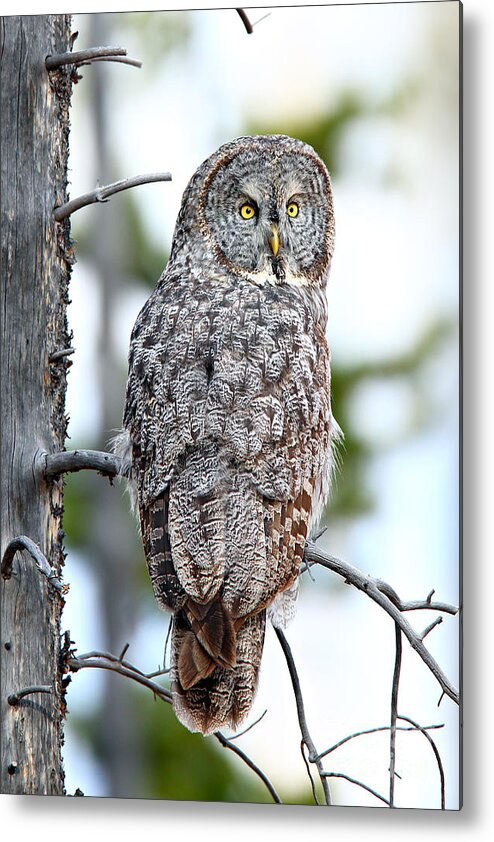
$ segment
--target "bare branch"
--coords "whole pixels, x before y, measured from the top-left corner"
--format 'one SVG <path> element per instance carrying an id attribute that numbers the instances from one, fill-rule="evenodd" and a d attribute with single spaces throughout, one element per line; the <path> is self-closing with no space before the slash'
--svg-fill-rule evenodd
<path id="1" fill-rule="evenodd" d="M 127 652 L 129 648 L 130 644 L 127 642 L 124 646 L 120 655 L 117 659 L 121 662 L 123 662 L 124 657 Z"/>
<path id="2" fill-rule="evenodd" d="M 145 674 L 149 678 L 151 678 L 156 677 L 162 675 L 167 675 L 171 672 L 170 668 L 167 668 L 163 667 L 156 670 L 150 673 Z"/>
<path id="3" fill-rule="evenodd" d="M 328 554 L 324 557 L 333 564 L 329 568 L 343 576 L 343 568 L 351 572 L 347 579 L 349 584 L 356 584 L 351 575 L 356 572 L 363 581 L 370 581 L 402 612 L 428 609 L 456 615 L 459 610 L 457 606 L 441 602 L 432 602 L 432 595 L 436 592 L 432 589 L 425 600 L 415 600 L 405 601 L 400 598 L 392 586 L 380 579 L 367 577 L 358 570 L 340 559 Z M 321 562 L 310 558 L 310 546 L 326 531 L 326 527 L 306 543 L 306 550 L 304 556 L 305 562 L 300 569 L 301 573 L 306 571 L 313 564 Z M 365 590 L 366 586 L 361 586 L 360 590 Z"/>
<path id="4" fill-rule="evenodd" d="M 386 582 L 380 579 L 375 578 L 373 581 L 376 587 L 400 610 L 402 610 L 402 605 L 401 600 L 394 588 Z"/>
<path id="5" fill-rule="evenodd" d="M 101 46 L 79 51 L 48 55 L 45 61 L 46 68 L 50 71 L 55 70 L 62 66 L 69 65 L 78 65 L 90 63 L 91 61 L 101 59 L 122 61 L 127 55 L 127 50 L 120 47 Z M 128 59 L 126 63 L 131 63 L 138 67 L 142 66 L 143 63 Z"/>
<path id="6" fill-rule="evenodd" d="M 396 755 L 396 728 L 399 682 L 400 678 L 402 654 L 402 644 L 401 631 L 397 624 L 395 624 L 395 644 L 396 650 L 393 676 L 391 700 L 390 739 L 389 789 L 389 806 L 394 808 L 394 791 L 395 777 Z"/>
<path id="7" fill-rule="evenodd" d="M 69 356 L 76 352 L 74 347 L 67 348 L 61 349 L 54 352 L 49 356 L 49 362 L 52 363 Z"/>
<path id="8" fill-rule="evenodd" d="M 252 25 L 253 29 L 254 28 L 262 21 L 270 17 L 271 16 L 271 12 L 267 12 L 267 13 L 263 15 L 255 21 Z"/>
<path id="9" fill-rule="evenodd" d="M 422 732 L 430 744 L 436 759 L 440 778 L 441 796 L 441 809 L 445 811 L 445 778 L 441 758 L 439 752 L 435 743 L 427 732 L 426 728 L 420 725 L 410 718 L 399 714 L 398 719 L 409 722 L 413 727 Z"/>
<path id="10" fill-rule="evenodd" d="M 435 627 L 443 622 L 443 618 L 441 616 L 436 618 L 429 626 L 427 626 L 420 636 L 421 640 L 423 640 Z"/>
<path id="11" fill-rule="evenodd" d="M 166 665 L 166 658 L 168 646 L 170 640 L 173 624 L 173 619 L 171 619 L 168 625 L 167 633 L 164 646 L 163 655 L 163 669 L 165 669 Z"/>
<path id="12" fill-rule="evenodd" d="M 125 476 L 129 468 L 118 456 L 107 452 L 90 450 L 76 450 L 74 451 L 62 451 L 45 455 L 44 475 L 47 480 L 51 480 L 63 473 L 85 470 L 95 470 L 104 475 L 110 477 L 121 475 Z"/>
<path id="13" fill-rule="evenodd" d="M 127 669 L 135 672 L 144 677 L 150 678 L 152 676 L 149 676 L 137 667 L 126 660 L 123 660 L 121 656 L 117 656 L 107 651 L 95 650 L 78 655 L 77 658 L 82 661 L 87 661 L 96 658 L 101 658 L 112 662 L 116 665 L 121 664 Z"/>
<path id="14" fill-rule="evenodd" d="M 427 599 L 426 600 L 404 601 L 400 601 L 399 607 L 402 612 L 406 611 L 423 610 L 432 609 L 430 610 L 440 611 L 451 615 L 455 615 L 459 612 L 457 607 L 446 603 L 438 602 L 432 602 Z"/>
<path id="15" fill-rule="evenodd" d="M 341 778 L 346 780 L 364 789 L 371 794 L 389 806 L 391 806 L 388 800 L 384 797 L 368 786 L 360 781 L 354 779 L 347 775 L 342 773 L 328 772 L 322 772 L 321 774 L 326 778 L 332 777 L 333 778 Z"/>
<path id="16" fill-rule="evenodd" d="M 115 656 L 108 657 L 108 653 L 99 655 L 96 653 L 88 653 L 87 655 L 81 656 L 69 656 L 66 660 L 66 664 L 73 673 L 85 668 L 98 668 L 116 672 L 124 677 L 129 678 L 149 689 L 157 696 L 166 702 L 171 703 L 172 697 L 171 692 L 157 683 L 148 678 L 139 670 L 132 665 L 121 661 Z"/>
<path id="17" fill-rule="evenodd" d="M 80 69 L 80 67 L 88 66 L 96 62 L 100 62 L 107 61 L 115 63 L 121 63 L 140 68 L 142 67 L 142 62 L 138 60 L 133 59 L 122 56 L 98 56 L 86 61 L 78 63 L 77 65 Z"/>
<path id="18" fill-rule="evenodd" d="M 27 687 L 8 696 L 7 700 L 9 705 L 13 706 L 17 706 L 22 698 L 26 697 L 25 696 L 37 693 L 42 693 L 49 694 L 53 692 L 53 688 L 48 685 L 37 685 L 35 686 Z"/>
<path id="19" fill-rule="evenodd" d="M 443 672 L 433 657 L 425 647 L 420 637 L 401 613 L 395 602 L 384 591 L 383 586 L 351 565 L 333 556 L 324 554 L 310 540 L 306 545 L 304 556 L 308 564 L 317 563 L 321 565 L 343 577 L 345 581 L 365 593 L 382 607 L 388 613 L 408 639 L 409 643 L 421 658 L 435 677 L 445 694 L 459 705 L 459 693 Z M 457 609 L 451 608 L 450 613 L 456 613 Z"/>
<path id="20" fill-rule="evenodd" d="M 457 607 L 446 603 L 432 602 L 432 595 L 436 592 L 433 590 L 429 593 L 425 600 L 403 601 L 389 584 L 380 579 L 374 579 L 373 581 L 380 591 L 385 594 L 396 607 L 401 611 L 424 610 L 428 609 L 439 611 L 455 615 L 459 612 Z"/>
<path id="21" fill-rule="evenodd" d="M 50 566 L 45 556 L 35 542 L 27 536 L 21 535 L 12 540 L 6 548 L 2 559 L 1 568 L 1 574 L 4 580 L 10 579 L 12 574 L 12 562 L 17 551 L 26 551 L 34 561 L 38 570 L 47 577 L 49 581 L 58 591 L 63 593 L 66 589 L 59 579 L 56 570 Z"/>
<path id="22" fill-rule="evenodd" d="M 293 657 L 287 640 L 282 630 L 278 627 L 274 627 L 277 636 L 279 640 L 285 656 L 291 679 L 295 697 L 300 728 L 302 734 L 302 738 L 309 752 L 309 761 L 315 764 L 318 770 L 324 792 L 326 804 L 331 806 L 331 797 L 327 781 L 323 775 L 322 765 L 317 751 L 310 735 L 307 724 L 300 684 Z"/>
<path id="23" fill-rule="evenodd" d="M 59 206 L 54 209 L 54 219 L 59 222 L 81 208 L 94 203 L 102 203 L 107 201 L 109 197 L 117 193 L 140 185 L 157 182 L 171 181 L 173 176 L 168 172 L 160 172 L 123 179 L 106 186 L 99 187 L 94 190 L 75 198 L 64 204 Z"/>
<path id="24" fill-rule="evenodd" d="M 261 715 L 253 722 L 249 725 L 243 730 L 235 734 L 234 736 L 230 737 L 230 740 L 236 740 L 241 737 L 245 735 L 246 733 L 252 729 L 263 719 L 267 712 L 266 708 Z"/>
<path id="25" fill-rule="evenodd" d="M 247 34 L 253 34 L 253 27 L 245 11 L 241 8 L 237 8 L 236 10 L 242 21 L 246 30 Z"/>
<path id="26" fill-rule="evenodd" d="M 237 746 L 233 743 L 220 732 L 218 731 L 213 734 L 223 747 L 228 748 L 240 757 L 258 776 L 264 783 L 269 791 L 273 799 L 277 803 L 282 803 L 282 802 L 274 787 L 267 777 L 257 765 Z"/>
<path id="27" fill-rule="evenodd" d="M 362 730 L 354 733 L 343 738 L 329 748 L 322 752 L 317 756 L 321 759 L 334 751 L 353 739 L 357 738 L 361 736 L 380 732 L 389 731 L 391 727 L 389 724 L 385 726 L 380 726 Z M 414 726 L 409 727 L 405 726 L 396 726 L 396 730 L 405 731 L 440 729 L 444 727 L 444 724 L 432 724 L 434 725 L 420 726 L 418 729 Z"/>

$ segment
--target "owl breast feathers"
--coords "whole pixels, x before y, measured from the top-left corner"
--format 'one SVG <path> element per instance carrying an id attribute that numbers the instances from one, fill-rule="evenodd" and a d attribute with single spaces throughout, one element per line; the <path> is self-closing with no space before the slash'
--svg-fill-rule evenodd
<path id="1" fill-rule="evenodd" d="M 222 147 L 197 170 L 184 193 L 168 265 L 136 321 L 131 338 L 123 438 L 131 449 L 132 479 L 136 493 L 144 548 L 156 599 L 161 606 L 173 612 L 171 674 L 174 708 L 180 720 L 191 730 L 207 734 L 226 726 L 235 729 L 249 712 L 257 687 L 267 611 L 274 623 L 283 626 L 293 613 L 305 541 L 318 519 L 328 493 L 333 466 L 332 443 L 339 429 L 331 414 L 329 352 L 325 336 L 326 316 L 325 286 L 333 249 L 334 231 L 331 185 L 325 166 L 310 147 L 286 136 L 243 137 Z"/>

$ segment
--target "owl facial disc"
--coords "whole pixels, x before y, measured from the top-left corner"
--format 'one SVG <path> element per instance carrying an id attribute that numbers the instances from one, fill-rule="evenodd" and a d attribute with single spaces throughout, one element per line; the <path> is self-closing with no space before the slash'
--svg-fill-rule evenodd
<path id="1" fill-rule="evenodd" d="M 199 198 L 198 216 L 202 232 L 215 260 L 227 268 L 259 284 L 265 283 L 324 286 L 330 266 L 334 233 L 332 195 L 329 175 L 324 164 L 311 147 L 300 141 L 276 135 L 250 138 L 248 144 L 242 143 L 242 138 L 220 148 L 211 161 Z"/>

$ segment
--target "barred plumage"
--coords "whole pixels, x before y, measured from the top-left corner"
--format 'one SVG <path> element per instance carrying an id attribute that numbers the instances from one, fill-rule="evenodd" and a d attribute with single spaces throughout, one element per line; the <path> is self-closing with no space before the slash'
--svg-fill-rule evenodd
<path id="1" fill-rule="evenodd" d="M 131 336 L 124 428 L 132 452 L 132 481 L 136 487 L 144 548 L 157 602 L 173 612 L 172 657 L 172 688 L 176 713 L 188 728 L 208 734 L 226 725 L 235 728 L 249 711 L 255 692 L 262 653 L 267 609 L 274 623 L 283 623 L 292 614 L 305 541 L 325 502 L 333 469 L 332 442 L 339 430 L 332 416 L 330 402 L 330 356 L 325 336 L 326 316 L 325 286 L 333 249 L 334 231 L 331 185 L 325 166 L 309 146 L 282 135 L 239 139 L 222 147 L 199 168 L 185 191 L 167 267 L 137 319 Z"/>

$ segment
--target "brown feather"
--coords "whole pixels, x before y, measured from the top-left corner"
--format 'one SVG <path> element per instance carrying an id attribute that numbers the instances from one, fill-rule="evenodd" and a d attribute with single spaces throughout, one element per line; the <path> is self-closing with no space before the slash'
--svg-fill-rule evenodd
<path id="1" fill-rule="evenodd" d="M 201 645 L 192 631 L 185 633 L 178 657 L 178 673 L 180 684 L 184 690 L 188 690 L 201 680 L 209 677 L 216 667 L 216 663 L 205 650 Z"/>
<path id="2" fill-rule="evenodd" d="M 173 561 L 172 556 L 168 523 L 169 497 L 168 490 L 146 507 L 141 507 L 140 511 L 141 531 L 143 539 L 144 550 L 155 596 L 159 605 L 163 608 L 174 610 L 179 609 L 187 599 L 187 595 L 178 578 Z"/>
<path id="3" fill-rule="evenodd" d="M 234 666 L 236 659 L 236 635 L 232 619 L 219 599 L 203 605 L 189 599 L 185 606 L 185 612 L 194 634 L 199 642 L 216 664 L 228 669 Z"/>

